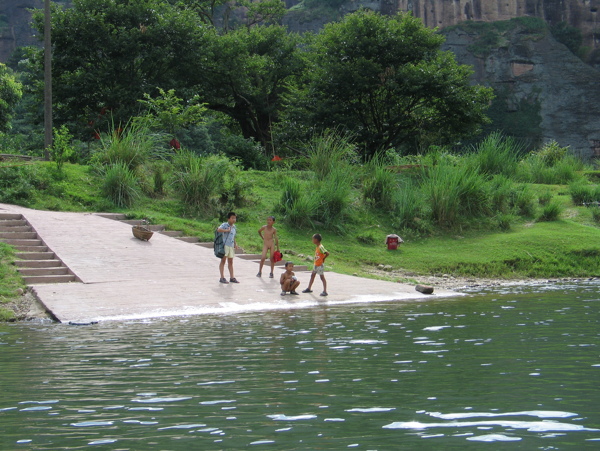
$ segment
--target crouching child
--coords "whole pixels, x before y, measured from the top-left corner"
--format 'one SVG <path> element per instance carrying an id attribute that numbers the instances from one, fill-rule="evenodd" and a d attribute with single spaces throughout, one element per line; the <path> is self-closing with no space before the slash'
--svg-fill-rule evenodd
<path id="1" fill-rule="evenodd" d="M 282 289 L 281 296 L 285 295 L 289 291 L 293 295 L 299 295 L 295 290 L 300 284 L 295 275 L 293 271 L 294 267 L 294 263 L 289 261 L 285 263 L 285 270 L 282 274 L 280 278 L 281 289 Z"/>

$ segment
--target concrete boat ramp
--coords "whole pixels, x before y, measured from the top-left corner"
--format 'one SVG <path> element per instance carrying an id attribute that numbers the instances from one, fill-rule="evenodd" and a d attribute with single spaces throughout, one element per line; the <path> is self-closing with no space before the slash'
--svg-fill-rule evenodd
<path id="1" fill-rule="evenodd" d="M 279 276 L 283 267 L 276 267 L 275 279 L 268 279 L 268 268 L 261 278 L 257 278 L 258 264 L 243 254 L 234 260 L 235 275 L 241 284 L 219 284 L 218 260 L 214 255 L 212 249 L 156 232 L 149 242 L 133 238 L 131 225 L 101 214 L 40 211 L 0 203 L 0 240 L 15 245 L 18 250 L 19 266 L 34 294 L 53 317 L 61 322 L 85 322 L 105 320 L 118 320 L 281 308 L 291 308 L 359 302 L 418 300 L 460 295 L 456 292 L 437 290 L 432 296 L 416 292 L 413 285 L 374 280 L 327 272 L 329 297 L 320 297 L 321 283 L 317 277 L 312 294 L 280 296 Z M 310 271 L 295 271 L 304 289 L 308 283 Z M 39 275 L 45 265 L 52 275 Z M 243 242 L 244 224 L 238 224 Z"/>

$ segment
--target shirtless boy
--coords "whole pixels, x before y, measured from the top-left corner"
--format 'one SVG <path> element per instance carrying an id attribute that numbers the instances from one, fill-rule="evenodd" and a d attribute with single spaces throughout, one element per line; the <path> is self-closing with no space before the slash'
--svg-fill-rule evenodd
<path id="1" fill-rule="evenodd" d="M 256 277 L 261 277 L 263 266 L 266 260 L 267 252 L 269 252 L 271 267 L 270 278 L 274 277 L 273 273 L 275 264 L 273 254 L 275 250 L 279 251 L 279 242 L 276 228 L 272 227 L 275 221 L 275 216 L 269 216 L 267 219 L 267 224 L 261 227 L 258 231 L 258 233 L 263 240 L 264 244 L 258 273 Z"/>
<path id="2" fill-rule="evenodd" d="M 282 289 L 281 296 L 285 295 L 289 291 L 293 295 L 299 295 L 295 290 L 300 284 L 295 275 L 293 271 L 294 267 L 294 263 L 288 261 L 285 264 L 285 272 L 283 272 L 280 278 L 281 289 Z"/>

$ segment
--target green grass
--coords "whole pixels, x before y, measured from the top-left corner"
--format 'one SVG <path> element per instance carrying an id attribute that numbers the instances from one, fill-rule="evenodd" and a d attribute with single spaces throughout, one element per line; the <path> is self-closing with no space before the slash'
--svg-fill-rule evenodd
<path id="1" fill-rule="evenodd" d="M 238 181 L 249 187 L 244 194 L 245 200 L 234 209 L 238 215 L 239 244 L 248 252 L 258 252 L 263 247 L 257 232 L 269 215 L 275 214 L 283 252 L 298 264 L 304 263 L 303 259 L 285 252 L 290 249 L 296 254 L 312 255 L 311 235 L 317 232 L 323 234 L 323 244 L 332 253 L 328 262 L 334 271 L 367 276 L 370 268 L 382 264 L 411 273 L 425 275 L 445 273 L 460 276 L 508 278 L 535 277 L 584 277 L 600 275 L 600 227 L 590 208 L 576 206 L 572 202 L 568 186 L 524 184 L 536 202 L 536 217 L 543 208 L 537 202 L 537 196 L 547 192 L 551 193 L 552 201 L 560 204 L 563 209 L 560 220 L 549 222 L 531 222 L 530 218 L 515 217 L 507 228 L 511 217 L 491 218 L 489 224 L 477 220 L 467 229 L 431 229 L 406 232 L 394 227 L 393 212 L 369 208 L 360 202 L 361 196 L 353 190 L 353 217 L 344 223 L 344 233 L 317 224 L 302 229 L 282 221 L 275 208 L 280 203 L 285 179 L 290 177 L 307 184 L 307 190 L 315 180 L 310 171 L 291 171 L 269 172 L 250 170 L 239 173 Z M 98 189 L 99 181 L 89 167 L 65 164 L 63 179 L 47 176 L 47 185 L 34 190 L 30 198 L 20 203 L 32 208 L 71 211 L 105 211 L 122 212 L 133 218 L 148 218 L 154 224 L 165 224 L 170 230 L 182 230 L 186 235 L 197 236 L 204 241 L 212 241 L 214 228 L 223 221 L 222 212 L 190 213 L 185 204 L 166 188 L 167 195 L 158 197 L 142 196 L 134 208 L 115 208 L 104 200 Z M 387 251 L 384 244 L 385 236 L 390 233 L 399 233 L 405 241 L 398 251 Z M 0 280 L 0 289 L 13 293 L 20 283 Z M 506 231 L 491 231 L 491 225 L 501 220 Z M 38 172 L 50 171 L 51 165 L 38 162 Z"/>
<path id="2" fill-rule="evenodd" d="M 14 251 L 12 247 L 0 242 L 0 321 L 8 321 L 15 318 L 14 312 L 5 305 L 16 300 L 18 296 L 17 291 L 19 288 L 24 289 L 24 284 L 14 265 Z"/>

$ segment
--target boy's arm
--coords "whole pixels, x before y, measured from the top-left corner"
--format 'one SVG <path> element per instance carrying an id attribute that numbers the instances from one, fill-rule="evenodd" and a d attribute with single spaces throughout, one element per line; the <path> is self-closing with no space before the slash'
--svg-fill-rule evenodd
<path id="1" fill-rule="evenodd" d="M 324 254 L 323 261 L 323 263 L 328 256 L 329 256 L 329 252 L 326 251 Z"/>
<path id="2" fill-rule="evenodd" d="M 258 231 L 259 236 L 264 240 L 264 238 L 262 232 L 266 227 L 267 226 L 262 226 Z"/>
<path id="3" fill-rule="evenodd" d="M 230 231 L 230 228 L 224 229 L 220 227 L 218 227 L 216 232 L 225 233 Z"/>
<path id="4" fill-rule="evenodd" d="M 285 281 L 285 271 L 280 277 L 280 285 L 283 285 Z"/>

